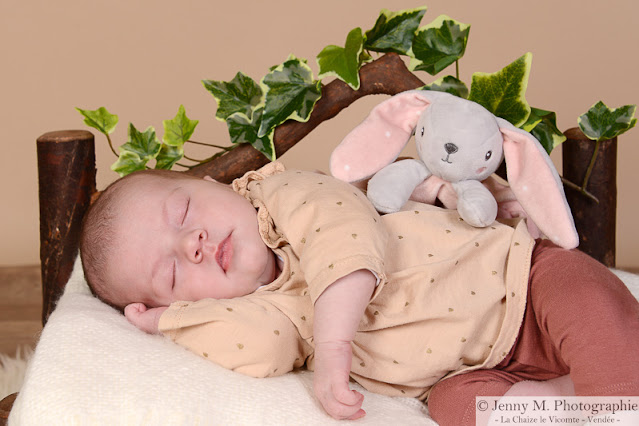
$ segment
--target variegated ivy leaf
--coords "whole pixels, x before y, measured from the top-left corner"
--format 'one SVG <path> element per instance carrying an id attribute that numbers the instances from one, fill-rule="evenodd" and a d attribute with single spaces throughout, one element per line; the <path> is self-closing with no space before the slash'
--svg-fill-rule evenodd
<path id="1" fill-rule="evenodd" d="M 154 158 L 158 155 L 160 148 L 160 142 L 157 137 L 154 127 L 150 126 L 143 132 L 138 131 L 131 122 L 128 129 L 128 141 L 119 147 L 120 151 L 127 151 L 135 153 L 143 160 L 147 161 Z"/>
<path id="2" fill-rule="evenodd" d="M 265 105 L 258 134 L 260 138 L 268 134 L 280 124 L 289 119 L 304 122 L 308 120 L 315 104 L 321 96 L 321 82 L 314 80 L 312 71 L 306 62 L 291 55 L 284 63 L 278 66 L 263 78 L 261 83 L 266 92 Z"/>
<path id="3" fill-rule="evenodd" d="M 465 83 L 456 78 L 452 76 L 446 76 L 424 86 L 421 90 L 430 90 L 437 91 L 446 92 L 465 99 L 467 98 L 469 92 L 467 87 Z"/>
<path id="4" fill-rule="evenodd" d="M 274 131 L 272 130 L 267 134 L 261 137 L 258 136 L 257 130 L 262 119 L 263 107 L 259 107 L 252 113 L 252 119 L 241 113 L 236 113 L 227 118 L 227 125 L 231 141 L 233 144 L 249 143 L 268 158 L 274 162 L 276 155 L 273 140 Z"/>
<path id="5" fill-rule="evenodd" d="M 180 105 L 178 112 L 174 118 L 170 120 L 163 120 L 164 133 L 163 138 L 163 142 L 168 145 L 175 147 L 181 147 L 192 135 L 199 121 L 197 120 L 190 120 L 186 115 L 184 106 Z"/>
<path id="6" fill-rule="evenodd" d="M 134 171 L 143 169 L 149 160 L 157 157 L 160 151 L 161 144 L 156 135 L 155 129 L 150 125 L 144 132 L 139 132 L 131 122 L 128 129 L 128 141 L 119 147 L 120 152 L 119 159 L 110 167 L 122 176 Z"/>
<path id="7" fill-rule="evenodd" d="M 382 10 L 373 28 L 366 32 L 366 39 L 364 48 L 372 51 L 381 52 L 395 52 L 401 54 L 407 54 L 411 47 L 414 35 L 424 14 L 428 8 L 424 6 L 419 8 L 402 10 L 397 12 L 392 12 L 386 9 Z"/>
<path id="8" fill-rule="evenodd" d="M 210 80 L 202 80 L 204 86 L 214 97 L 219 105 L 216 114 L 217 119 L 224 121 L 231 115 L 238 112 L 250 116 L 254 107 L 263 101 L 264 94 L 262 88 L 254 80 L 239 71 L 234 78 L 229 82 Z"/>
<path id="9" fill-rule="evenodd" d="M 529 117 L 531 109 L 525 97 L 532 60 L 532 53 L 527 53 L 496 73 L 481 73 L 477 72 L 472 75 L 471 89 L 468 99 L 480 104 L 495 115 L 504 118 L 519 128 Z"/>
<path id="10" fill-rule="evenodd" d="M 113 132 L 118 122 L 118 116 L 110 113 L 103 107 L 96 110 L 84 110 L 79 108 L 75 108 L 85 117 L 84 122 L 87 126 L 94 128 L 107 135 Z"/>
<path id="11" fill-rule="evenodd" d="M 173 146 L 163 143 L 158 154 L 156 158 L 156 162 L 155 169 L 171 169 L 175 163 L 179 161 L 184 155 L 183 145 Z"/>
<path id="12" fill-rule="evenodd" d="M 358 90 L 360 85 L 359 72 L 362 63 L 369 55 L 362 56 L 364 40 L 361 28 L 355 28 L 349 32 L 345 43 L 345 47 L 330 45 L 324 48 L 317 57 L 317 62 L 319 66 L 318 80 L 328 76 L 335 76 L 348 84 L 353 90 Z"/>
<path id="13" fill-rule="evenodd" d="M 141 159 L 139 155 L 133 152 L 127 151 L 121 151 L 119 157 L 117 161 L 111 165 L 111 170 L 116 172 L 122 177 L 136 171 L 145 169 L 146 164 L 148 160 Z"/>
<path id="14" fill-rule="evenodd" d="M 594 105 L 585 113 L 579 117 L 578 124 L 585 135 L 590 139 L 597 141 L 601 141 L 611 139 L 625 132 L 635 126 L 637 120 L 634 116 L 637 105 L 626 105 L 612 110 L 600 101 Z"/>
<path id="15" fill-rule="evenodd" d="M 565 135 L 557 128 L 556 121 L 556 113 L 532 107 L 530 115 L 527 121 L 520 128 L 529 132 L 539 141 L 546 151 L 546 152 L 550 154 L 554 148 L 563 143 L 566 139 Z"/>
<path id="16" fill-rule="evenodd" d="M 419 70 L 425 71 L 432 75 L 435 75 L 459 59 L 464 55 L 470 30 L 470 26 L 459 22 L 452 19 L 446 15 L 441 15 L 431 23 L 421 28 L 416 32 L 409 55 L 411 59 L 409 67 L 412 71 Z"/>
<path id="17" fill-rule="evenodd" d="M 531 107 L 531 112 L 528 118 L 524 123 L 519 126 L 522 130 L 529 132 L 534 128 L 541 122 L 542 118 L 534 113 L 533 110 L 534 108 Z"/>

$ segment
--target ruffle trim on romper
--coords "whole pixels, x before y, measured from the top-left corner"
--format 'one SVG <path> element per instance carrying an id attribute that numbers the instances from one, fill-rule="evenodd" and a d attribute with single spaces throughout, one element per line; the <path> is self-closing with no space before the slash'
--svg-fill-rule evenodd
<path id="1" fill-rule="evenodd" d="M 250 183 L 262 181 L 272 176 L 282 173 L 286 171 L 285 166 L 278 161 L 269 163 L 263 167 L 255 171 L 250 171 L 246 173 L 241 177 L 234 180 L 231 185 L 234 191 L 248 200 L 257 210 L 257 215 L 259 232 L 262 238 L 270 248 L 274 248 L 279 247 L 286 243 L 282 235 L 275 230 L 274 224 L 271 216 L 266 206 L 263 201 L 254 197 L 249 186 L 254 187 Z"/>

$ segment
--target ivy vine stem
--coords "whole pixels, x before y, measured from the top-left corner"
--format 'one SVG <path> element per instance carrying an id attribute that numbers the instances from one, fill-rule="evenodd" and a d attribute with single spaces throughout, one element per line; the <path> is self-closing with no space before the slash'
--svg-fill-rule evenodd
<path id="1" fill-rule="evenodd" d="M 580 193 L 594 201 L 595 203 L 599 204 L 599 200 L 595 195 L 584 189 L 580 186 L 568 180 L 561 176 L 561 180 L 564 185 L 572 189 L 579 191 Z"/>
<path id="2" fill-rule="evenodd" d="M 114 155 L 119 158 L 119 154 L 115 151 L 112 141 L 108 133 L 104 133 L 106 137 L 110 148 Z"/>
<path id="3" fill-rule="evenodd" d="M 601 141 L 597 140 L 595 144 L 595 146 L 594 151 L 587 169 L 586 172 L 581 188 L 582 193 L 586 192 L 585 191 L 593 169 L 595 164 L 599 149 L 600 149 Z"/>
<path id="4" fill-rule="evenodd" d="M 183 155 L 183 158 L 188 160 L 191 161 L 198 163 L 200 163 L 203 161 L 201 160 L 195 159 L 190 157 L 186 155 Z"/>
<path id="5" fill-rule="evenodd" d="M 232 149 L 234 147 L 215 145 L 217 144 L 213 144 L 202 142 L 191 140 L 187 140 L 186 142 L 204 146 L 207 146 L 223 150 L 228 151 Z"/>
<path id="6" fill-rule="evenodd" d="M 456 60 L 455 63 L 456 75 L 456 77 L 459 81 L 460 77 L 459 62 L 459 60 Z"/>

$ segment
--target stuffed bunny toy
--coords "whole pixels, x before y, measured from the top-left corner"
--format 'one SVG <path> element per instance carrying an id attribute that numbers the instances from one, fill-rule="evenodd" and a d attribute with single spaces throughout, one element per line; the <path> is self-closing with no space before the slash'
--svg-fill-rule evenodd
<path id="1" fill-rule="evenodd" d="M 500 214 L 500 218 L 526 215 L 529 219 L 529 229 L 536 229 L 549 238 L 564 249 L 578 246 L 578 236 L 559 176 L 549 156 L 537 140 L 529 133 L 515 127 L 507 121 L 495 116 L 479 104 L 443 92 L 414 90 L 396 95 L 378 105 L 361 124 L 351 131 L 331 155 L 330 170 L 332 175 L 347 182 L 355 182 L 372 177 L 368 183 L 367 195 L 378 211 L 388 213 L 399 211 L 409 199 L 433 204 L 437 197 L 447 208 L 457 208 L 462 219 L 472 226 L 483 227 L 491 224 L 501 212 L 493 193 L 504 193 L 506 186 L 497 184 L 491 176 L 505 157 L 509 187 L 506 192 L 515 195 L 499 201 L 515 201 L 520 204 L 520 213 Z M 419 160 L 410 159 L 394 162 L 414 133 Z"/>

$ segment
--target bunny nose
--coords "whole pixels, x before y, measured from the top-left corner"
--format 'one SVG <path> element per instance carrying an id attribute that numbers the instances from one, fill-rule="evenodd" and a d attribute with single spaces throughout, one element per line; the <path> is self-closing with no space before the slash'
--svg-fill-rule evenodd
<path id="1" fill-rule="evenodd" d="M 458 148 L 455 144 L 451 143 L 446 143 L 444 146 L 444 147 L 448 155 L 458 152 Z"/>

